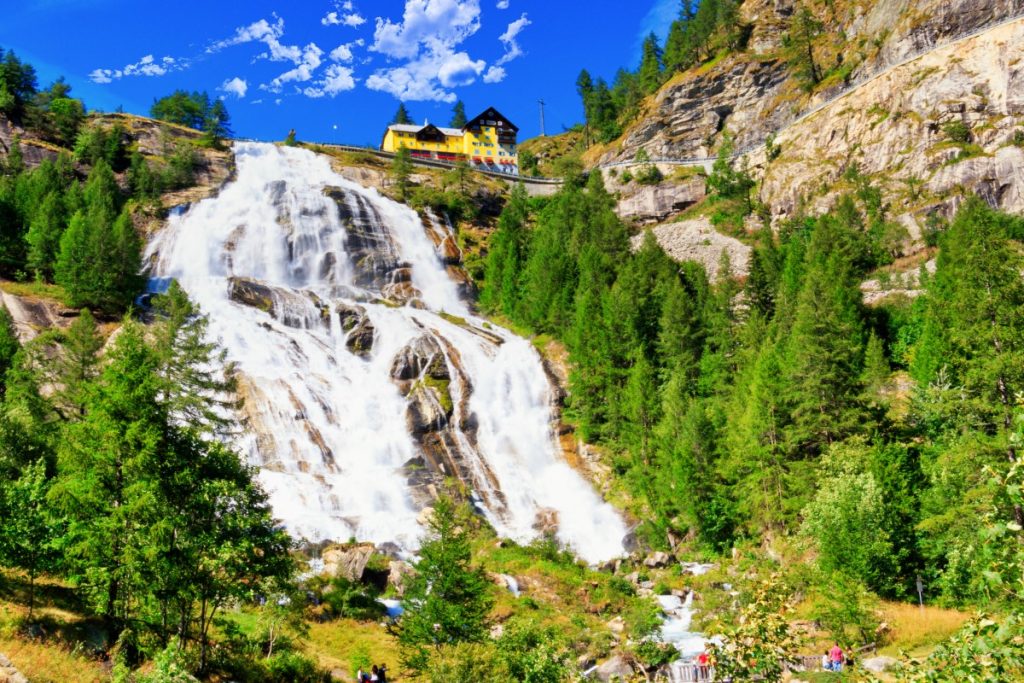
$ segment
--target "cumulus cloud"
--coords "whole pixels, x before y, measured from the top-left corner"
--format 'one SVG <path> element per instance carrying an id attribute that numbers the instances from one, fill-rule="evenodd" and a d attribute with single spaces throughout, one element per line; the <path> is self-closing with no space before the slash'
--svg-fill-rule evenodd
<path id="1" fill-rule="evenodd" d="M 480 9 L 479 0 L 406 0 L 402 23 L 397 23 L 377 17 L 374 42 L 369 49 L 397 59 L 412 59 L 418 56 L 421 45 L 428 47 L 456 46 L 480 29 Z"/>
<path id="2" fill-rule="evenodd" d="M 228 94 L 232 94 L 240 99 L 245 97 L 248 87 L 247 81 L 239 77 L 235 77 L 231 79 L 225 80 L 218 89 L 219 90 Z"/>
<path id="3" fill-rule="evenodd" d="M 355 28 L 365 23 L 366 19 L 357 13 L 338 14 L 340 13 L 334 11 L 330 12 L 321 19 L 321 24 L 325 26 L 338 25 L 342 25 Z"/>
<path id="4" fill-rule="evenodd" d="M 499 0 L 496 5 L 497 9 L 504 10 L 509 8 L 510 4 L 509 0 Z"/>
<path id="5" fill-rule="evenodd" d="M 374 40 L 369 49 L 401 63 L 379 69 L 365 81 L 368 88 L 389 93 L 402 100 L 426 100 L 452 102 L 457 98 L 449 89 L 472 84 L 483 74 L 487 65 L 483 60 L 473 59 L 466 51 L 458 49 L 460 44 L 479 30 L 481 13 L 479 0 L 406 0 L 402 21 L 397 23 L 377 17 Z"/>
<path id="6" fill-rule="evenodd" d="M 506 31 L 498 38 L 504 46 L 505 54 L 497 61 L 497 65 L 503 65 L 523 55 L 523 51 L 519 45 L 517 39 L 518 35 L 528 26 L 532 23 L 528 18 L 526 13 L 523 13 L 521 17 L 509 24 Z"/>
<path id="7" fill-rule="evenodd" d="M 183 70 L 190 65 L 188 60 L 165 56 L 158 60 L 151 54 L 143 57 L 138 61 L 118 69 L 108 69 L 98 68 L 89 73 L 89 79 L 96 83 L 105 84 L 128 76 L 162 76 L 170 72 Z"/>
<path id="8" fill-rule="evenodd" d="M 319 98 L 326 95 L 333 98 L 338 94 L 355 88 L 356 81 L 353 76 L 353 69 L 332 63 L 324 72 L 324 77 L 313 85 L 303 89 L 302 93 L 311 98 Z"/>
<path id="9" fill-rule="evenodd" d="M 361 47 L 366 43 L 361 39 L 340 45 L 330 52 L 329 56 L 332 61 L 347 63 L 352 62 L 354 58 L 353 51 L 353 47 Z"/>
<path id="10" fill-rule="evenodd" d="M 500 83 L 506 76 L 506 72 L 504 68 L 499 66 L 494 66 L 492 65 L 483 76 L 483 82 L 491 84 Z"/>
<path id="11" fill-rule="evenodd" d="M 322 63 L 323 51 L 314 43 L 310 43 L 301 50 L 301 55 L 295 62 L 295 67 L 274 78 L 269 84 L 262 84 L 259 88 L 275 93 L 280 93 L 284 84 L 291 82 L 306 82 L 312 79 L 315 71 Z"/>

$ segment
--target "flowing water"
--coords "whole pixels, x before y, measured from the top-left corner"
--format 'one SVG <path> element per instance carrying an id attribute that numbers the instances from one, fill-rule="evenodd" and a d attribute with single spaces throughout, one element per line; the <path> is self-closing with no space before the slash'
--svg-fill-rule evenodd
<path id="1" fill-rule="evenodd" d="M 326 158 L 307 151 L 256 143 L 235 145 L 237 177 L 216 196 L 175 214 L 148 247 L 154 277 L 175 278 L 210 317 L 210 335 L 221 342 L 236 367 L 245 404 L 237 445 L 256 466 L 276 514 L 295 535 L 313 540 L 357 538 L 414 550 L 422 530 L 417 518 L 444 477 L 455 476 L 472 489 L 474 501 L 500 534 L 522 542 L 537 536 L 540 529 L 557 528 L 557 538 L 594 563 L 623 553 L 624 522 L 563 459 L 553 431 L 553 392 L 537 353 L 527 341 L 473 316 L 454 277 L 451 227 L 438 220 L 425 222 L 412 210 L 335 174 Z"/>

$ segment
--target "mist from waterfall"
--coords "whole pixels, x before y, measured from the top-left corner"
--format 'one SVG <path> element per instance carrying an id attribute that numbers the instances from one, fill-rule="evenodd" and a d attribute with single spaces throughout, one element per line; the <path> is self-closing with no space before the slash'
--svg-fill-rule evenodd
<path id="1" fill-rule="evenodd" d="M 441 352 L 445 375 L 450 377 L 451 417 L 436 452 L 456 460 L 486 516 L 500 534 L 523 543 L 538 535 L 538 512 L 555 511 L 558 538 L 592 563 L 623 554 L 624 521 L 562 457 L 552 426 L 552 390 L 538 354 L 529 342 L 472 315 L 417 212 L 338 176 L 327 158 L 303 150 L 256 143 L 235 145 L 237 177 L 216 196 L 172 217 L 147 248 L 156 277 L 174 277 L 210 318 L 210 335 L 221 342 L 237 369 L 244 404 L 244 429 L 236 444 L 255 466 L 276 513 L 294 535 L 314 541 L 359 539 L 416 549 L 421 530 L 417 521 L 423 497 L 414 493 L 415 463 L 423 459 L 423 445 L 410 430 L 408 398 L 396 381 L 396 359 L 426 345 Z M 401 386 L 420 387 L 430 378 L 417 366 L 418 375 Z M 371 351 L 353 343 L 352 334 L 362 334 Z"/>

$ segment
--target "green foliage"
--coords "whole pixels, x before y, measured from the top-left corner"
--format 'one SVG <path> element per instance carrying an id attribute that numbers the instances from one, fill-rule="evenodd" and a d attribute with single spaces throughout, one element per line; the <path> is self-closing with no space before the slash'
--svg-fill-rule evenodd
<path id="1" fill-rule="evenodd" d="M 409 581 L 404 596 L 405 610 L 393 629 L 400 646 L 403 665 L 415 671 L 424 672 L 430 666 L 431 649 L 438 653 L 445 648 L 462 643 L 483 642 L 488 636 L 488 616 L 492 601 L 489 594 L 490 583 L 482 569 L 472 565 L 471 550 L 466 529 L 468 511 L 460 508 L 450 499 L 440 498 L 435 503 L 428 525 L 428 537 L 420 547 L 420 559 L 415 566 L 417 573 Z"/>
<path id="2" fill-rule="evenodd" d="M 453 107 L 452 113 L 452 117 L 449 124 L 452 128 L 460 129 L 465 126 L 468 120 L 467 117 L 464 103 L 460 100 L 458 100 Z"/>
<path id="3" fill-rule="evenodd" d="M 296 133 L 294 129 L 290 129 L 283 143 L 285 146 L 292 147 L 296 146 L 297 142 Z"/>
<path id="4" fill-rule="evenodd" d="M 954 143 L 965 144 L 971 142 L 972 133 L 970 127 L 963 121 L 959 119 L 955 119 L 943 124 L 942 129 L 947 138 Z"/>
<path id="5" fill-rule="evenodd" d="M 404 202 L 408 199 L 410 184 L 410 177 L 412 173 L 412 169 L 411 154 L 408 148 L 402 145 L 395 154 L 391 166 L 391 173 L 392 179 L 397 187 L 399 199 Z"/>
<path id="6" fill-rule="evenodd" d="M 970 621 L 958 633 L 935 649 L 926 659 L 913 661 L 909 667 L 899 672 L 897 680 L 908 683 L 937 683 L 950 680 L 967 681 L 1002 681 L 1019 680 L 1024 674 L 1024 629 L 1019 613 L 1005 617 L 1002 621 L 983 615 Z"/>
<path id="7" fill-rule="evenodd" d="M 815 41 L 821 34 L 823 30 L 823 25 L 805 5 L 800 4 L 795 9 L 790 20 L 789 30 L 783 37 L 783 46 L 786 58 L 792 69 L 797 80 L 805 91 L 811 91 L 822 79 L 821 71 L 814 54 Z"/>
<path id="8" fill-rule="evenodd" d="M 653 32 L 645 38 L 642 49 L 642 56 L 638 74 L 640 85 L 646 94 L 653 93 L 662 84 L 662 51 Z"/>
<path id="9" fill-rule="evenodd" d="M 188 92 L 184 90 L 176 90 L 170 95 L 154 100 L 153 104 L 150 109 L 150 115 L 156 119 L 200 130 L 205 130 L 213 105 L 208 94 L 204 92 Z"/>
<path id="10" fill-rule="evenodd" d="M 0 561 L 3 565 L 20 568 L 28 574 L 30 584 L 28 620 L 32 620 L 35 601 L 35 581 L 40 573 L 54 569 L 60 557 L 55 541 L 60 531 L 60 519 L 50 511 L 47 499 L 50 483 L 47 477 L 45 460 L 41 459 L 23 469 L 20 477 L 9 486 L 0 489 L 0 509 L 4 522 L 0 529 Z"/>
<path id="11" fill-rule="evenodd" d="M 571 668 L 570 650 L 564 636 L 551 626 L 546 627 L 527 620 L 520 619 L 506 624 L 501 635 L 496 644 L 496 658 L 502 669 L 504 680 L 526 683 L 543 683 L 564 681 L 569 679 Z"/>
<path id="12" fill-rule="evenodd" d="M 781 682 L 785 665 L 794 661 L 798 653 L 799 641 L 789 621 L 790 610 L 787 592 L 777 577 L 772 577 L 758 586 L 749 603 L 742 607 L 735 626 L 723 629 L 720 644 L 712 643 L 708 649 L 714 662 L 716 676 L 737 682 L 759 680 L 773 682 Z"/>
<path id="13" fill-rule="evenodd" d="M 407 125 L 412 123 L 411 117 L 403 101 L 401 102 L 398 109 L 391 122 L 393 124 Z"/>

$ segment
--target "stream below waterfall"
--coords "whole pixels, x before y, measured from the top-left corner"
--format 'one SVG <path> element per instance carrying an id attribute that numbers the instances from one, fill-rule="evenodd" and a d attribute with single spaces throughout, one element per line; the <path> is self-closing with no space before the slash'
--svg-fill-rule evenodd
<path id="1" fill-rule="evenodd" d="M 147 257 L 154 278 L 175 278 L 209 318 L 210 338 L 220 341 L 235 369 L 244 405 L 239 416 L 243 427 L 235 444 L 256 467 L 276 515 L 295 536 L 314 541 L 359 539 L 415 551 L 422 530 L 419 519 L 444 480 L 453 476 L 472 491 L 474 503 L 501 535 L 523 543 L 548 530 L 585 560 L 598 562 L 623 554 L 624 521 L 563 458 L 554 430 L 554 397 L 539 354 L 528 341 L 474 316 L 455 276 L 459 255 L 450 226 L 438 219 L 424 220 L 415 211 L 343 178 L 332 169 L 328 158 L 305 150 L 258 143 L 235 143 L 237 174 L 216 196 L 174 213 L 148 246 Z"/>

